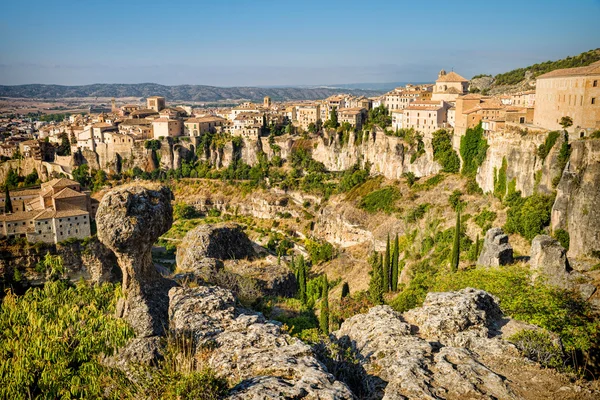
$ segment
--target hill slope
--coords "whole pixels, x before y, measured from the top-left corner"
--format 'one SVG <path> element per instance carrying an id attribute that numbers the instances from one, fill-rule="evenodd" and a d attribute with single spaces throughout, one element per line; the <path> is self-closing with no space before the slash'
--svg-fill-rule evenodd
<path id="1" fill-rule="evenodd" d="M 151 83 L 142 83 L 140 84 L 96 84 L 80 86 L 70 86 L 35 84 L 8 86 L 0 86 L 0 97 L 21 98 L 40 98 L 51 99 L 75 97 L 146 97 L 156 95 L 165 97 L 171 101 L 203 101 L 240 100 L 261 101 L 266 95 L 277 101 L 296 100 L 310 100 L 328 97 L 343 92 L 357 95 L 374 96 L 382 93 L 378 91 L 353 89 L 317 88 L 269 88 L 247 87 L 218 87 L 199 85 L 190 85 L 168 86 Z"/>

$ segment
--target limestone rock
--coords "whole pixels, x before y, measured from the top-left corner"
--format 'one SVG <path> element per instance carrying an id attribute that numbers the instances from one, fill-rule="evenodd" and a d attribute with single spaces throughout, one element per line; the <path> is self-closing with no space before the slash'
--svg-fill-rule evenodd
<path id="1" fill-rule="evenodd" d="M 200 286 L 196 288 L 174 288 L 169 292 L 170 302 L 170 328 L 175 333 L 192 335 L 200 349 L 205 348 L 207 343 L 213 349 L 208 357 L 208 362 L 218 375 L 226 377 L 233 382 L 240 382 L 232 389 L 231 398 L 240 399 L 275 399 L 285 395 L 319 399 L 353 399 L 353 395 L 347 387 L 333 378 L 317 360 L 309 346 L 283 332 L 279 324 L 269 321 L 265 321 L 262 315 L 236 306 L 232 291 L 217 287 Z"/>
<path id="2" fill-rule="evenodd" d="M 401 315 L 387 306 L 376 306 L 367 313 L 354 316 L 344 322 L 339 331 L 333 332 L 340 342 L 350 343 L 368 374 L 381 378 L 384 382 L 380 387 L 384 399 L 426 399 L 455 398 L 510 399 L 515 397 L 505 378 L 486 366 L 474 351 L 470 350 L 464 339 L 469 336 L 486 342 L 484 346 L 478 346 L 478 350 L 495 347 L 493 343 L 500 339 L 488 339 L 489 329 L 502 315 L 494 298 L 486 292 L 473 289 L 466 289 L 455 293 L 429 293 L 423 307 Z M 503 346 L 495 346 L 501 354 Z"/>
<path id="3" fill-rule="evenodd" d="M 177 265 L 180 270 L 193 273 L 201 282 L 214 284 L 234 291 L 235 295 L 251 303 L 261 296 L 274 295 L 292 296 L 295 292 L 296 284 L 294 275 L 288 266 L 278 264 L 276 260 L 271 257 L 259 259 L 252 243 L 239 225 L 232 223 L 224 223 L 215 225 L 201 225 L 187 233 L 177 251 Z"/>
<path id="4" fill-rule="evenodd" d="M 507 265 L 513 263 L 513 251 L 512 247 L 508 242 L 508 237 L 501 228 L 493 228 L 488 230 L 485 236 L 482 250 L 478 259 L 477 264 L 483 266 L 494 266 Z"/>
<path id="5" fill-rule="evenodd" d="M 151 190 L 137 186 L 116 189 L 106 194 L 101 201 L 96 218 L 98 229 L 98 239 L 114 252 L 123 273 L 123 291 L 126 299 L 118 305 L 118 312 L 129 321 L 138 337 L 146 337 L 163 334 L 168 312 L 168 290 L 174 283 L 163 278 L 154 267 L 151 255 L 152 246 L 159 236 L 168 230 L 172 223 L 171 191 L 164 186 L 157 190 Z"/>

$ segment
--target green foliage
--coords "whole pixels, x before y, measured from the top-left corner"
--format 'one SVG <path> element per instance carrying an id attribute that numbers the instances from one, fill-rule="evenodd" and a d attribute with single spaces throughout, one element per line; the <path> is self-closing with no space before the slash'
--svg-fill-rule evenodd
<path id="1" fill-rule="evenodd" d="M 437 174 L 428 179 L 424 182 L 413 185 L 413 190 L 418 191 L 427 191 L 433 188 L 443 181 L 446 177 L 442 174 Z"/>
<path id="2" fill-rule="evenodd" d="M 387 127 L 391 126 L 392 118 L 388 110 L 383 104 L 379 106 L 374 108 L 370 110 L 368 116 L 367 120 L 365 124 L 365 129 L 369 130 L 375 125 L 376 125 L 384 129 Z"/>
<path id="3" fill-rule="evenodd" d="M 458 270 L 460 259 L 460 238 L 461 234 L 460 215 L 460 209 L 457 213 L 456 224 L 455 228 L 453 245 L 452 249 L 451 258 L 451 270 L 456 273 Z"/>
<path id="4" fill-rule="evenodd" d="M 326 275 L 323 275 L 323 285 L 322 292 L 323 290 L 319 319 L 319 328 L 323 334 L 328 335 L 329 333 L 329 299 L 328 301 L 329 293 L 329 289 L 327 277 Z"/>
<path id="5" fill-rule="evenodd" d="M 333 245 L 326 241 L 313 238 L 309 238 L 305 240 L 305 247 L 309 255 L 311 261 L 313 265 L 332 260 L 334 256 L 334 250 Z"/>
<path id="6" fill-rule="evenodd" d="M 202 216 L 194 207 L 183 202 L 178 202 L 180 203 L 176 203 L 173 209 L 173 216 L 174 220 L 185 219 L 183 220 L 198 218 Z"/>
<path id="7" fill-rule="evenodd" d="M 423 203 L 416 206 L 412 209 L 407 212 L 405 216 L 407 222 L 412 223 L 416 222 L 423 218 L 428 209 L 431 207 L 431 203 Z"/>
<path id="8" fill-rule="evenodd" d="M 526 357 L 537 362 L 546 367 L 559 368 L 564 366 L 563 352 L 560 346 L 555 343 L 547 332 L 539 330 L 521 330 L 508 338 L 521 352 Z"/>
<path id="9" fill-rule="evenodd" d="M 567 250 L 569 249 L 570 243 L 570 237 L 569 233 L 565 230 L 561 229 L 558 229 L 553 232 L 553 235 L 558 242 Z"/>
<path id="10" fill-rule="evenodd" d="M 485 158 L 488 146 L 487 140 L 484 138 L 482 125 L 480 122 L 476 127 L 467 129 L 465 135 L 461 137 L 460 148 L 460 152 L 463 162 L 462 174 L 468 176 L 473 176 L 477 173 L 477 168 L 482 164 Z"/>
<path id="11" fill-rule="evenodd" d="M 71 155 L 71 144 L 69 140 L 68 134 L 66 132 L 60 133 L 58 137 L 62 140 L 60 144 L 57 148 L 55 153 L 59 156 L 66 156 Z"/>
<path id="12" fill-rule="evenodd" d="M 569 116 L 563 116 L 560 121 L 559 123 L 565 130 L 569 127 L 573 125 L 573 119 Z"/>
<path id="13" fill-rule="evenodd" d="M 432 291 L 452 291 L 470 287 L 484 290 L 499 298 L 501 309 L 508 315 L 516 319 L 537 325 L 559 335 L 563 343 L 566 352 L 575 353 L 580 352 L 587 353 L 600 347 L 600 320 L 591 308 L 589 303 L 585 302 L 578 293 L 562 290 L 548 286 L 538 279 L 531 285 L 531 273 L 529 268 L 518 266 L 505 266 L 492 268 L 477 268 L 450 275 L 438 274 L 436 283 L 432 287 Z"/>
<path id="14" fill-rule="evenodd" d="M 43 115 L 39 117 L 39 120 L 45 122 L 61 122 L 68 118 L 71 115 L 67 113 L 65 114 L 49 114 Z"/>
<path id="15" fill-rule="evenodd" d="M 91 179 L 90 172 L 88 164 L 82 164 L 82 165 L 78 167 L 73 169 L 72 173 L 74 180 L 75 180 L 80 183 L 80 185 L 85 187 L 89 187 L 91 183 Z"/>
<path id="16" fill-rule="evenodd" d="M 484 234 L 488 230 L 492 228 L 492 223 L 497 219 L 497 214 L 494 212 L 486 208 L 484 208 L 481 212 L 474 217 L 475 222 L 482 230 Z"/>
<path id="17" fill-rule="evenodd" d="M 537 156 L 544 162 L 551 149 L 552 149 L 560 135 L 560 132 L 556 131 L 551 131 L 546 138 L 545 142 L 539 146 L 537 152 Z"/>
<path id="18" fill-rule="evenodd" d="M 368 168 L 361 169 L 359 165 L 355 164 L 354 166 L 347 170 L 343 173 L 338 186 L 338 190 L 343 193 L 349 191 L 353 188 L 364 183 L 368 179 L 369 175 Z"/>
<path id="19" fill-rule="evenodd" d="M 560 171 L 561 175 L 570 157 L 571 150 L 570 145 L 568 141 L 568 136 L 565 132 L 565 139 L 559 151 L 559 153 L 557 157 L 557 169 Z"/>
<path id="20" fill-rule="evenodd" d="M 457 154 L 452 147 L 452 135 L 444 129 L 442 129 L 433 133 L 433 137 L 432 141 L 434 160 L 439 162 L 444 172 L 453 173 L 459 172 L 460 166 L 460 160 Z"/>
<path id="21" fill-rule="evenodd" d="M 492 75 L 488 74 L 479 74 L 474 76 L 470 79 L 474 79 L 486 77 L 492 77 Z"/>
<path id="22" fill-rule="evenodd" d="M 20 178 L 19 174 L 11 167 L 10 167 L 7 173 L 6 179 L 4 184 L 5 188 L 12 189 L 17 188 L 19 184 Z"/>
<path id="23" fill-rule="evenodd" d="M 504 228 L 507 233 L 518 233 L 530 241 L 537 235 L 541 234 L 545 227 L 549 225 L 551 210 L 554 200 L 554 196 L 543 195 L 539 194 L 535 194 L 526 198 L 519 198 L 514 201 L 507 213 L 507 221 Z"/>
<path id="24" fill-rule="evenodd" d="M 479 186 L 474 177 L 470 177 L 467 181 L 466 186 L 466 190 L 467 194 L 472 194 L 470 195 L 479 194 L 483 194 L 482 190 Z"/>
<path id="25" fill-rule="evenodd" d="M 13 211 L 12 201 L 10 195 L 8 185 L 5 185 L 5 199 L 4 212 L 7 213 L 12 213 Z"/>
<path id="26" fill-rule="evenodd" d="M 387 237 L 386 247 L 383 259 L 382 266 L 383 276 L 382 283 L 384 292 L 388 292 L 390 288 L 391 261 L 390 242 L 389 233 Z"/>
<path id="27" fill-rule="evenodd" d="M 370 257 L 369 261 L 372 268 L 370 272 L 370 279 L 368 293 L 369 291 L 369 298 L 371 302 L 377 305 L 379 304 L 383 304 L 384 289 L 383 286 L 383 271 L 382 258 L 378 253 L 373 253 Z"/>
<path id="28" fill-rule="evenodd" d="M 298 285 L 298 297 L 302 303 L 302 304 L 306 304 L 307 300 L 307 282 L 308 266 L 307 266 L 303 256 L 301 255 L 298 259 L 297 263 L 293 267 L 296 272 L 296 278 Z M 292 264 L 294 264 L 293 259 L 292 260 Z"/>
<path id="29" fill-rule="evenodd" d="M 389 186 L 370 193 L 362 198 L 359 203 L 359 207 L 370 213 L 383 212 L 389 214 L 396 210 L 395 202 L 402 196 L 397 188 Z"/>
<path id="30" fill-rule="evenodd" d="M 448 202 L 449 200 L 449 204 L 454 211 L 456 211 L 463 208 L 464 203 L 461 199 L 463 193 L 459 190 L 457 189 L 453 191 L 449 197 Z"/>
<path id="31" fill-rule="evenodd" d="M 74 287 L 63 281 L 47 282 L 43 288 L 29 290 L 21 297 L 8 292 L 0 308 L 0 373 L 0 398 L 25 398 L 42 396 L 46 398 L 99 398 L 105 395 L 105 388 L 116 384 L 124 379 L 119 372 L 107 368 L 99 362 L 99 354 L 111 354 L 133 336 L 133 332 L 124 320 L 113 317 L 119 287 L 109 284 L 89 286 L 83 283 Z M 120 398 L 120 394 L 116 391 L 111 397 Z"/>
<path id="32" fill-rule="evenodd" d="M 144 146 L 147 150 L 148 149 L 156 151 L 160 150 L 161 146 L 161 141 L 159 140 L 147 140 L 146 142 L 145 140 Z"/>
<path id="33" fill-rule="evenodd" d="M 507 161 L 505 156 L 502 160 L 502 165 L 496 176 L 496 170 L 494 170 L 495 174 L 494 175 L 494 196 L 501 200 L 506 196 L 507 186 Z"/>
<path id="34" fill-rule="evenodd" d="M 582 53 L 574 57 L 568 57 L 564 59 L 556 61 L 548 61 L 541 63 L 535 64 L 529 67 L 516 69 L 505 73 L 496 75 L 495 78 L 494 85 L 513 85 L 521 82 L 525 79 L 526 71 L 532 73 L 534 78 L 538 76 L 557 69 L 571 68 L 589 65 L 594 62 L 600 60 L 600 51 L 596 50 L 590 50 L 590 51 Z"/>
<path id="35" fill-rule="evenodd" d="M 399 272 L 399 239 L 398 234 L 396 234 L 393 248 L 391 264 L 391 291 L 397 291 Z"/>
<path id="36" fill-rule="evenodd" d="M 402 175 L 405 179 L 406 177 L 407 185 L 412 188 L 417 179 L 416 175 L 412 172 L 408 171 L 410 172 L 406 172 Z"/>
<path id="37" fill-rule="evenodd" d="M 334 129 L 338 128 L 339 124 L 338 119 L 336 107 L 332 107 L 332 109 L 330 112 L 329 120 L 328 120 L 323 124 L 324 128 Z"/>

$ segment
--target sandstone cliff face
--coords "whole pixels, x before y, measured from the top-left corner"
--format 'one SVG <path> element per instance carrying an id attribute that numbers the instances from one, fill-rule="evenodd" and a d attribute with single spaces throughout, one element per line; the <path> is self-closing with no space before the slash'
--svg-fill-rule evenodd
<path id="1" fill-rule="evenodd" d="M 363 167 L 367 163 L 371 164 L 370 174 L 375 175 L 382 175 L 389 179 L 398 179 L 406 172 L 413 172 L 417 177 L 421 177 L 435 174 L 441 170 L 439 164 L 433 160 L 433 152 L 430 139 L 425 138 L 425 154 L 418 158 L 414 163 L 410 163 L 411 155 L 408 151 L 407 145 L 401 138 L 386 136 L 382 130 L 378 129 L 366 135 L 360 144 L 356 142 L 356 133 L 351 133 L 347 144 L 342 145 L 339 141 L 337 135 L 317 139 L 317 145 L 312 154 L 314 159 L 323 163 L 329 171 L 342 171 L 350 168 L 357 163 Z"/>
<path id="2" fill-rule="evenodd" d="M 557 196 L 552 211 L 551 226 L 553 230 L 563 229 L 569 232 L 570 238 L 569 257 L 589 256 L 592 251 L 600 251 L 600 139 L 592 140 L 579 140 L 571 143 L 571 155 L 557 188 Z"/>

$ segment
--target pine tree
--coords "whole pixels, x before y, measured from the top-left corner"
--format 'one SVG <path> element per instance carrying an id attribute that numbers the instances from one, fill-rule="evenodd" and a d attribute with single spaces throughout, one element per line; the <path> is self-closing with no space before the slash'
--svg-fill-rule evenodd
<path id="1" fill-rule="evenodd" d="M 345 298 L 346 297 L 350 294 L 349 285 L 347 282 L 344 282 L 342 288 L 341 294 L 341 298 Z"/>
<path id="2" fill-rule="evenodd" d="M 454 241 L 451 256 L 451 268 L 453 272 L 457 272 L 459 264 L 460 258 L 460 209 L 457 213 L 456 226 L 454 236 Z"/>
<path id="3" fill-rule="evenodd" d="M 371 300 L 374 304 L 383 304 L 383 284 L 382 261 L 380 256 L 375 252 L 370 259 L 372 267 L 370 274 L 371 276 L 369 286 L 369 296 Z"/>
<path id="4" fill-rule="evenodd" d="M 383 288 L 384 292 L 388 292 L 390 288 L 390 244 L 389 233 L 388 233 L 385 253 L 383 261 Z"/>
<path id="5" fill-rule="evenodd" d="M 8 187 L 8 185 L 5 185 L 5 213 L 11 213 L 13 212 L 13 208 Z"/>
<path id="6" fill-rule="evenodd" d="M 329 309 L 328 296 L 329 290 L 327 277 L 328 276 L 324 275 L 322 291 L 321 309 L 320 310 L 319 323 L 320 329 L 323 334 L 328 335 L 329 333 Z"/>
<path id="7" fill-rule="evenodd" d="M 397 288 L 399 273 L 399 241 L 398 234 L 396 234 L 394 244 L 392 256 L 391 286 L 391 290 L 395 292 Z"/>

